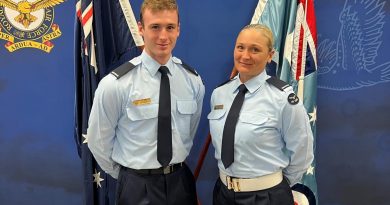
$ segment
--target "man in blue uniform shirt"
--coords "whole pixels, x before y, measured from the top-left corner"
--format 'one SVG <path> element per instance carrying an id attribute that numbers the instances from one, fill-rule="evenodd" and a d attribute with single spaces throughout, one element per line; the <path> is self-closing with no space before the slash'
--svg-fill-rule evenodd
<path id="1" fill-rule="evenodd" d="M 290 186 L 298 182 L 313 160 L 313 138 L 305 108 L 293 92 L 292 88 L 283 82 L 266 74 L 264 66 L 272 60 L 273 50 L 273 38 L 270 29 L 262 25 L 257 24 L 246 26 L 238 35 L 234 50 L 234 65 L 239 74 L 231 80 L 215 89 L 212 94 L 211 101 L 211 111 L 208 116 L 213 145 L 215 149 L 215 156 L 218 162 L 220 176 L 215 185 L 213 197 L 213 205 L 294 205 Z"/>
<path id="2" fill-rule="evenodd" d="M 134 205 L 143 204 L 197 204 L 197 199 L 194 178 L 191 172 L 184 162 L 190 151 L 200 118 L 204 93 L 204 86 L 200 77 L 195 71 L 171 54 L 180 31 L 178 8 L 175 0 L 146 0 L 142 3 L 139 30 L 144 39 L 145 47 L 142 54 L 116 69 L 109 75 L 102 79 L 96 91 L 89 121 L 89 126 L 87 134 L 89 148 L 102 169 L 113 177 L 118 179 L 117 194 L 116 200 L 118 204 Z"/>

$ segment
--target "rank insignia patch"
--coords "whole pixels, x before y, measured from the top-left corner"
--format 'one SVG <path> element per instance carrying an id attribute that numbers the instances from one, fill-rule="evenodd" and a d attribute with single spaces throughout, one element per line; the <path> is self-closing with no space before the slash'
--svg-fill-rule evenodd
<path id="1" fill-rule="evenodd" d="M 10 53 L 23 48 L 35 48 L 49 53 L 55 45 L 50 41 L 61 36 L 62 34 L 58 25 L 54 23 L 54 6 L 64 2 L 63 0 L 8 0 L 0 0 L 0 39 L 5 40 L 5 47 Z"/>
<path id="2" fill-rule="evenodd" d="M 292 93 L 290 94 L 289 94 L 288 98 L 288 102 L 293 105 L 297 104 L 299 102 L 299 98 L 293 93 Z"/>

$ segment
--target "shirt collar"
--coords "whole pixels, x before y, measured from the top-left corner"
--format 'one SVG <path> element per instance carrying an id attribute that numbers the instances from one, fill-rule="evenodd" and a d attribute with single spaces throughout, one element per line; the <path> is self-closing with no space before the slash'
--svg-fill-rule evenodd
<path id="1" fill-rule="evenodd" d="M 266 80 L 269 76 L 267 75 L 265 69 L 263 72 L 256 76 L 244 83 L 248 90 L 248 92 L 253 93 L 257 91 L 266 81 Z M 238 74 L 234 79 L 234 83 L 232 87 L 233 90 L 232 91 L 233 93 L 237 91 L 239 86 L 242 84 L 242 83 L 239 78 L 240 74 Z"/>
<path id="2" fill-rule="evenodd" d="M 155 76 L 158 71 L 158 70 L 162 65 L 160 64 L 155 60 L 147 53 L 144 50 L 141 55 L 141 59 L 144 66 L 147 69 L 151 76 Z M 172 62 L 172 57 L 171 55 L 169 59 L 167 62 L 164 66 L 165 66 L 168 68 L 170 76 L 171 74 L 172 76 L 172 69 L 174 65 L 173 60 Z"/>

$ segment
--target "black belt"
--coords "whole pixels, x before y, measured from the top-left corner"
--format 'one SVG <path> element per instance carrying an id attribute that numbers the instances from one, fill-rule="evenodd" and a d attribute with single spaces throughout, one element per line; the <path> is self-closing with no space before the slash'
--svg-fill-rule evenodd
<path id="1" fill-rule="evenodd" d="M 174 164 L 164 167 L 157 168 L 155 169 L 135 169 L 124 167 L 126 169 L 134 172 L 140 174 L 150 175 L 157 174 L 168 174 L 172 173 L 176 171 L 183 166 L 184 163 L 183 162 L 181 163 Z"/>

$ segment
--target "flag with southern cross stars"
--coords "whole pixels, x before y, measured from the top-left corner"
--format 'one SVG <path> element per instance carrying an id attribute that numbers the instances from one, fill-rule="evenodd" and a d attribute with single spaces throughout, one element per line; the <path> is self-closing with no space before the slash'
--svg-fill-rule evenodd
<path id="1" fill-rule="evenodd" d="M 292 85 L 299 98 L 302 99 L 308 115 L 314 138 L 314 147 L 316 139 L 316 112 L 317 108 L 316 104 L 317 86 L 317 56 L 316 58 L 317 38 L 314 5 L 314 0 L 293 0 L 289 1 L 283 0 L 259 0 L 252 19 L 251 24 L 261 23 L 267 25 L 273 32 L 275 40 L 274 48 L 275 52 L 272 62 L 267 65 L 267 74 L 276 76 Z M 314 205 L 318 203 L 316 178 L 315 177 L 315 158 L 312 164 L 304 175 L 300 183 L 293 186 L 293 192 L 295 204 L 300 205 Z"/>
<path id="2" fill-rule="evenodd" d="M 130 4 L 128 0 L 76 0 L 75 44 L 75 79 L 76 83 L 75 88 L 75 139 L 77 146 L 79 155 L 82 159 L 83 171 L 85 200 L 83 204 L 90 205 L 113 205 L 115 201 L 116 180 L 112 178 L 102 170 L 97 164 L 87 146 L 88 141 L 86 133 L 88 126 L 88 119 L 92 105 L 94 93 L 100 80 L 118 66 L 123 63 L 140 54 L 139 47 L 143 46 L 143 41 L 138 32 L 137 24 Z"/>

